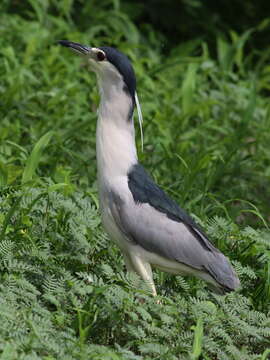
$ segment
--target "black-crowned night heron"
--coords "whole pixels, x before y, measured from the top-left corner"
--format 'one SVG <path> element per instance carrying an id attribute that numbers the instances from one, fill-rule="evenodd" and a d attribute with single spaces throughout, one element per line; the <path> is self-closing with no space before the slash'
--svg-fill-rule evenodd
<path id="1" fill-rule="evenodd" d="M 239 280 L 227 258 L 208 240 L 207 236 L 188 214 L 184 211 L 159 187 L 155 183 L 138 161 L 135 140 L 133 113 L 135 105 L 139 106 L 136 91 L 136 80 L 133 68 L 127 57 L 116 49 L 109 47 L 92 48 L 78 43 L 63 40 L 58 43 L 74 50 L 84 57 L 90 69 L 96 73 L 101 97 L 98 115 L 96 138 L 96 147 L 98 171 L 98 183 L 100 206 L 103 226 L 112 240 L 119 246 L 123 254 L 127 270 L 136 272 L 140 277 L 150 285 L 153 295 L 157 295 L 152 275 L 152 266 L 173 274 L 192 275 L 204 280 L 218 293 L 223 293 L 234 290 L 240 285 Z"/>

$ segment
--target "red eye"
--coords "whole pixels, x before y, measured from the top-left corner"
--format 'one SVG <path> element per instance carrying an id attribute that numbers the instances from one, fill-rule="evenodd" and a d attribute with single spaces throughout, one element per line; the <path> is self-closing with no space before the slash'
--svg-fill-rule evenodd
<path id="1" fill-rule="evenodd" d="M 97 57 L 98 61 L 103 61 L 104 60 L 106 56 L 105 56 L 104 52 L 99 51 L 98 53 L 97 51 Z"/>

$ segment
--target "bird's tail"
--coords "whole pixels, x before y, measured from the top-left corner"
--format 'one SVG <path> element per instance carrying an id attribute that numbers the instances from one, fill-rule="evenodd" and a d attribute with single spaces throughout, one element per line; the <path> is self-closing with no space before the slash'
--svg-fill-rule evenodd
<path id="1" fill-rule="evenodd" d="M 215 281 L 217 283 L 215 289 L 211 288 L 218 293 L 222 293 L 222 294 L 233 291 L 240 287 L 240 281 L 232 266 L 229 261 L 222 253 L 219 252 L 209 253 L 209 261 L 205 267 L 207 271 Z"/>

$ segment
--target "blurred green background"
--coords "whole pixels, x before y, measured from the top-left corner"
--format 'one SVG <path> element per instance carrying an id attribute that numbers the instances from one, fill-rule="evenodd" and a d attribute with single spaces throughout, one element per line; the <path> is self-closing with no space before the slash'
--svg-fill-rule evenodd
<path id="1" fill-rule="evenodd" d="M 237 1 L 167 0 L 131 1 L 95 0 L 1 0 L 0 7 L 0 287 L 0 351 L 2 359 L 267 359 L 270 333 L 270 234 L 269 230 L 270 172 L 269 62 L 270 2 Z M 241 292 L 223 297 L 214 296 L 200 281 L 154 272 L 162 305 L 156 303 L 139 281 L 126 273 L 120 252 L 107 238 L 100 225 L 96 181 L 95 138 L 96 114 L 99 97 L 94 75 L 81 66 L 79 58 L 56 44 L 60 38 L 95 46 L 115 46 L 128 55 L 134 66 L 137 78 L 138 93 L 144 117 L 145 150 L 141 154 L 139 132 L 137 137 L 139 158 L 160 185 L 205 228 L 213 242 L 231 259 L 242 282 Z"/>

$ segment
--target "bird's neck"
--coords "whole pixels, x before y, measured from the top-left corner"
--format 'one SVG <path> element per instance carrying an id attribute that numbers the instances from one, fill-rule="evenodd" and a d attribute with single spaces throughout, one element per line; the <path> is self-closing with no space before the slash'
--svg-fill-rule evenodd
<path id="1" fill-rule="evenodd" d="M 117 89 L 117 86 L 108 88 L 104 86 L 100 87 L 101 99 L 98 114 L 98 118 L 96 142 L 98 173 L 99 184 L 109 182 L 115 177 L 126 176 L 131 166 L 137 163 L 137 154 L 135 142 L 135 135 L 133 121 L 132 117 L 133 113 L 133 103 L 131 98 L 123 89 L 123 87 Z"/>

